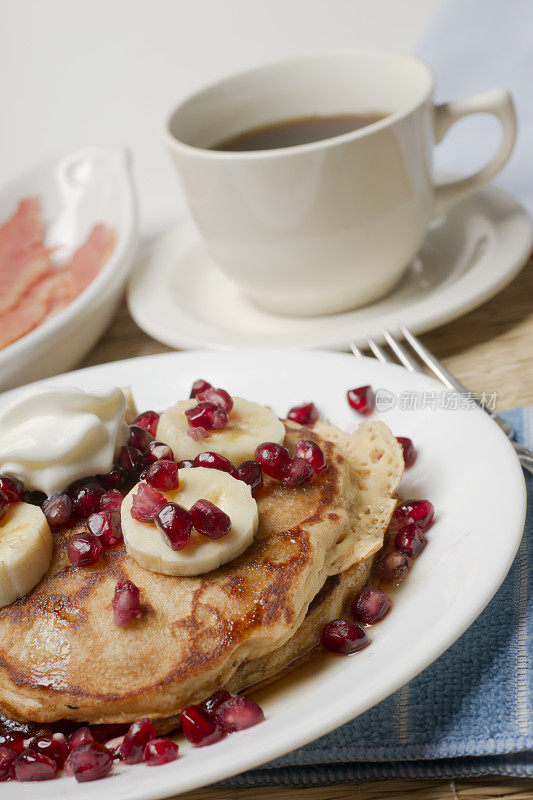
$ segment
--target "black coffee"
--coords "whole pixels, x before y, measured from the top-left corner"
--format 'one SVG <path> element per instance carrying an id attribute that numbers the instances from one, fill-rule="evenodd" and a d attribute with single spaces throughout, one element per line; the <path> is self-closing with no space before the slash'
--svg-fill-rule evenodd
<path id="1" fill-rule="evenodd" d="M 215 145 L 211 149 L 222 151 L 245 151 L 266 150 L 299 145 L 326 139 L 357 130 L 383 119 L 387 115 L 378 113 L 368 113 L 366 114 L 342 114 L 326 116 L 310 116 L 291 119 L 248 130 Z"/>

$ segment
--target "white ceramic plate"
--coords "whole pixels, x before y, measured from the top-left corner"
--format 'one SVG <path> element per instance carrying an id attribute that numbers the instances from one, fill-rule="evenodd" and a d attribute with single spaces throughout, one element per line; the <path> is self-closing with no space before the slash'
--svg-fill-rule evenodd
<path id="1" fill-rule="evenodd" d="M 2 796 L 9 800 L 101 800 L 150 800 L 197 788 L 254 767 L 297 748 L 353 718 L 386 697 L 426 667 L 462 634 L 487 604 L 506 575 L 519 544 L 525 519 L 525 484 L 512 447 L 498 427 L 480 410 L 439 410 L 403 411 L 398 404 L 380 416 L 397 435 L 411 436 L 420 451 L 416 464 L 401 481 L 401 497 L 428 497 L 436 506 L 437 520 L 429 532 L 429 544 L 395 597 L 391 613 L 371 631 L 372 644 L 351 658 L 328 656 L 317 660 L 315 669 L 303 671 L 263 692 L 266 722 L 231 736 L 213 746 L 196 749 L 183 745 L 179 760 L 163 767 L 119 766 L 106 781 L 76 785 L 71 777 L 40 784 L 2 784 Z M 328 418 L 344 429 L 360 420 L 345 402 L 346 389 L 366 383 L 388 389 L 397 399 L 402 392 L 440 391 L 442 387 L 423 375 L 411 375 L 398 366 L 341 354 L 319 352 L 245 351 L 220 354 L 209 352 L 175 353 L 108 364 L 54 378 L 47 385 L 75 385 L 90 389 L 115 384 L 131 384 L 139 407 L 160 409 L 188 394 L 193 379 L 202 376 L 234 393 L 268 404 L 284 415 L 292 404 L 313 399 Z M 0 407 L 16 395 L 12 391 L 0 397 Z"/>
<path id="2" fill-rule="evenodd" d="M 67 260 L 86 238 L 95 223 L 105 222 L 114 227 L 116 234 L 115 248 L 101 271 L 86 289 L 64 309 L 12 344 L 0 350 L 0 390 L 8 388 L 69 369 L 76 364 L 98 339 L 110 321 L 118 303 L 131 267 L 137 244 L 137 223 L 136 202 L 127 153 L 122 149 L 107 147 L 88 147 L 63 157 L 49 160 L 21 176 L 0 190 L 0 221 L 4 222 L 12 215 L 21 199 L 35 195 L 39 196 L 46 228 L 46 245 L 54 248 L 58 260 Z"/>
<path id="3" fill-rule="evenodd" d="M 383 328 L 395 329 L 401 321 L 416 333 L 424 332 L 456 318 L 489 299 L 514 278 L 530 255 L 532 241 L 531 222 L 521 205 L 503 190 L 490 186 L 458 205 L 441 220 L 433 225 L 420 252 L 397 287 L 385 298 L 371 305 L 346 313 L 317 317 L 297 318 L 272 314 L 255 305 L 223 274 L 209 257 L 192 222 L 186 221 L 156 241 L 147 257 L 132 276 L 128 291 L 129 309 L 137 324 L 154 338 L 176 348 L 206 347 L 220 349 L 243 346 L 346 349 L 351 339 L 362 345 L 370 335 L 380 341 Z M 329 279 L 325 264 L 324 280 Z"/>

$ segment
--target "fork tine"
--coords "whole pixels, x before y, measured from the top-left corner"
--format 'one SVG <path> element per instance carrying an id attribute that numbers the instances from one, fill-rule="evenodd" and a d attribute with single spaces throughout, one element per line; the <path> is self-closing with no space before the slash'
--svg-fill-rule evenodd
<path id="1" fill-rule="evenodd" d="M 400 329 L 405 339 L 411 346 L 432 372 L 450 389 L 454 389 L 460 392 L 466 392 L 466 387 L 457 380 L 444 366 L 440 361 L 427 350 L 420 340 L 409 331 L 405 325 L 401 324 Z"/>
<path id="2" fill-rule="evenodd" d="M 371 338 L 368 338 L 367 341 L 370 349 L 375 356 L 381 363 L 385 363 L 390 362 L 389 358 L 379 345 Z"/>
<path id="3" fill-rule="evenodd" d="M 360 358 L 362 357 L 362 353 L 361 352 L 354 341 L 350 342 L 350 347 L 353 353 L 356 357 Z"/>
<path id="4" fill-rule="evenodd" d="M 463 394 L 470 394 L 465 386 L 452 375 L 436 357 L 432 355 L 417 337 L 404 325 L 400 324 L 400 330 L 405 339 L 429 368 L 441 381 L 447 387 Z M 509 438 L 513 435 L 513 429 L 511 425 L 474 396 L 474 402 L 493 419 L 496 423 Z M 533 474 L 533 454 L 525 448 L 511 441 L 523 467 Z"/>
<path id="5" fill-rule="evenodd" d="M 411 372 L 424 372 L 422 365 L 411 356 L 408 352 L 390 333 L 387 329 L 383 329 L 383 335 L 385 339 L 402 364 Z"/>

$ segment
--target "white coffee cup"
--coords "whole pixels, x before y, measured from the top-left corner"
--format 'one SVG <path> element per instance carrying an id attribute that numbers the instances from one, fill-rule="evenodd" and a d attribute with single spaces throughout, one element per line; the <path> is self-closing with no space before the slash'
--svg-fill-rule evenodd
<path id="1" fill-rule="evenodd" d="M 516 120 L 511 96 L 500 88 L 473 97 L 435 106 L 432 99 L 434 80 L 431 70 L 421 61 L 402 54 L 373 50 L 335 52 L 299 57 L 256 68 L 225 79 L 187 98 L 171 113 L 165 128 L 166 143 L 180 176 L 191 211 L 211 257 L 251 298 L 268 310 L 283 314 L 310 315 L 338 312 L 366 304 L 387 293 L 396 284 L 421 245 L 429 220 L 487 183 L 502 168 L 512 152 L 516 133 Z M 433 149 L 454 122 L 465 115 L 482 112 L 492 113 L 501 121 L 501 144 L 491 161 L 475 175 L 435 187 L 432 176 Z M 366 113 L 386 113 L 386 118 L 352 132 L 307 144 L 268 150 L 234 152 L 208 149 L 239 133 L 276 122 L 315 115 Z"/>

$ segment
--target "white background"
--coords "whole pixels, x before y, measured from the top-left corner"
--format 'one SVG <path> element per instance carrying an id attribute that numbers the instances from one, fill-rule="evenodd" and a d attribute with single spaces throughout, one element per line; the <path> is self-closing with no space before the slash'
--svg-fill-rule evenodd
<path id="1" fill-rule="evenodd" d="M 0 0 L 0 179 L 2 183 L 48 155 L 62 154 L 85 144 L 126 144 L 133 153 L 141 207 L 142 230 L 147 234 L 162 229 L 184 213 L 183 200 L 160 138 L 161 122 L 170 108 L 188 92 L 225 74 L 281 56 L 333 48 L 378 47 L 411 51 L 442 0 Z"/>

